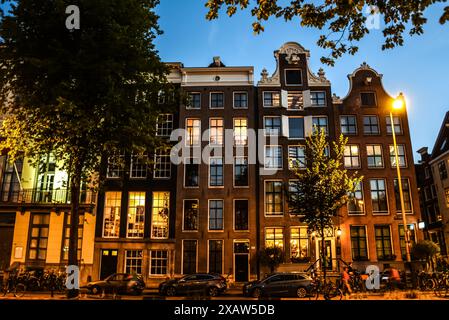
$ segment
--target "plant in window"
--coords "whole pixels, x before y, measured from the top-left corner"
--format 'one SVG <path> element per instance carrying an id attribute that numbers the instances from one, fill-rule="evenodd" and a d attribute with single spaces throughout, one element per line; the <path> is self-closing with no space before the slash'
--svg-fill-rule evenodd
<path id="1" fill-rule="evenodd" d="M 284 252 L 280 247 L 274 246 L 272 247 L 268 247 L 264 249 L 259 252 L 259 260 L 261 264 L 270 268 L 270 272 L 273 273 L 280 263 L 284 262 Z"/>

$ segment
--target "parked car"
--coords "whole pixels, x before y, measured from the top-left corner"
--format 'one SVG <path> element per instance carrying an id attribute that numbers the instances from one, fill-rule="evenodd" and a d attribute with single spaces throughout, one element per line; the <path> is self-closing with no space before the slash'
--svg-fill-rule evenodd
<path id="1" fill-rule="evenodd" d="M 125 273 L 117 273 L 109 276 L 103 280 L 91 282 L 89 282 L 86 286 L 90 293 L 95 294 L 107 293 L 128 294 L 140 295 L 145 288 L 145 284 L 142 278 L 137 275 L 133 275 Z"/>
<path id="2" fill-rule="evenodd" d="M 306 297 L 311 289 L 312 279 L 311 277 L 304 273 L 275 273 L 268 276 L 262 280 L 258 281 L 253 281 L 245 284 L 243 288 L 243 294 L 246 296 L 250 296 L 258 298 L 260 297 L 275 296 L 292 296 L 302 298 Z"/>
<path id="3" fill-rule="evenodd" d="M 159 293 L 162 295 L 171 296 L 180 295 L 203 294 L 211 296 L 217 296 L 224 293 L 226 291 L 227 287 L 226 279 L 218 274 L 199 273 L 197 274 L 193 274 L 187 275 L 179 279 L 174 279 L 168 280 L 164 282 L 159 285 Z"/>

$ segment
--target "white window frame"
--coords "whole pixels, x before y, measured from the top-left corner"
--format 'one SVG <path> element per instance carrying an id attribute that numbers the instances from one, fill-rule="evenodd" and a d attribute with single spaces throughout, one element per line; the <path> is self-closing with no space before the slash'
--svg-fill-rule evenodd
<path id="1" fill-rule="evenodd" d="M 283 210 L 281 214 L 267 214 L 267 209 L 266 194 L 266 190 L 267 182 L 280 182 L 282 185 L 282 187 L 281 188 L 283 189 L 283 183 L 284 184 L 283 180 L 279 179 L 268 179 L 263 181 L 264 189 L 264 213 L 264 217 L 277 217 L 279 218 L 284 216 L 285 214 L 285 207 L 283 190 L 282 189 L 281 191 L 282 201 L 282 208 Z"/>
<path id="2" fill-rule="evenodd" d="M 185 146 L 190 147 L 196 146 L 200 146 L 202 141 L 201 126 L 201 118 L 197 117 L 189 117 L 185 119 L 185 127 L 186 133 Z M 187 124 L 189 120 L 199 121 L 198 132 L 198 143 L 188 143 L 190 142 L 189 139 L 190 136 L 188 130 L 187 131 L 188 126 Z M 192 128 L 196 128 L 194 125 Z M 192 139 L 194 135 L 193 133 L 192 137 Z"/>
<path id="3" fill-rule="evenodd" d="M 367 225 L 359 224 L 350 224 L 349 227 L 349 234 L 351 231 L 351 227 L 364 227 L 366 236 L 367 255 L 367 261 L 370 261 L 370 248 L 369 243 L 370 245 L 369 239 L 369 235 Z M 353 259 L 352 255 L 353 251 L 351 238 L 351 234 L 349 237 L 350 241 L 351 257 L 351 259 Z M 377 246 L 376 248 L 376 254 L 377 252 Z"/>
<path id="4" fill-rule="evenodd" d="M 304 84 L 303 69 L 301 68 L 285 68 L 284 71 L 284 80 L 285 86 L 290 86 L 288 87 L 295 86 L 303 86 Z M 287 71 L 292 71 L 290 70 L 296 71 L 300 71 L 301 83 L 297 84 L 288 84 L 287 81 Z"/>
<path id="5" fill-rule="evenodd" d="M 146 193 L 145 191 L 129 191 L 128 194 L 127 212 L 126 233 L 126 238 L 129 239 L 143 239 L 145 236 L 145 232 L 146 212 L 146 202 L 147 198 Z M 138 198 L 139 202 L 141 199 L 142 201 L 141 196 L 143 193 L 143 204 L 144 202 L 143 209 L 144 209 L 143 214 L 143 225 L 142 236 L 130 236 L 129 234 L 129 230 L 130 232 L 128 221 L 130 213 L 130 202 L 131 196 L 130 198 L 131 193 L 140 194 Z M 136 206 L 132 208 L 136 208 L 139 206 Z M 136 214 L 137 216 L 137 211 Z"/>
<path id="6" fill-rule="evenodd" d="M 291 170 L 293 169 L 293 166 L 291 166 L 292 161 L 290 160 L 294 158 L 291 158 L 290 155 L 290 148 L 298 148 L 298 147 L 303 149 L 304 151 L 304 162 L 300 167 L 299 165 L 299 169 L 304 169 L 306 168 L 305 159 L 305 145 L 301 145 L 297 144 L 299 145 L 288 145 L 288 169 Z"/>
<path id="7" fill-rule="evenodd" d="M 198 240 L 196 239 L 182 239 L 181 257 L 181 274 L 185 274 L 184 271 L 184 267 L 183 263 L 184 257 L 184 241 L 195 241 L 196 245 L 195 244 L 196 250 L 196 261 L 195 272 L 198 272 Z"/>
<path id="8" fill-rule="evenodd" d="M 361 181 L 359 182 L 360 186 L 360 191 L 362 195 L 363 207 L 363 212 L 359 213 L 351 213 L 351 211 L 349 211 L 349 201 L 346 206 L 348 214 L 348 216 L 365 216 L 366 214 L 366 202 L 365 198 L 363 181 Z"/>
<path id="9" fill-rule="evenodd" d="M 207 222 L 208 220 L 207 227 L 208 232 L 216 232 L 223 233 L 225 228 L 225 207 L 225 203 L 224 199 L 214 198 L 210 199 L 208 199 L 208 217 Z M 210 214 L 211 205 L 211 201 L 221 201 L 222 203 L 222 229 L 211 229 L 210 224 L 211 215 Z"/>
<path id="10" fill-rule="evenodd" d="M 154 162 L 153 179 L 170 179 L 171 177 L 171 173 L 172 169 L 171 166 L 170 153 L 170 149 L 168 149 L 165 151 L 169 153 L 167 154 L 161 154 L 159 153 L 154 155 Z M 168 156 L 168 165 L 169 170 L 168 171 L 169 175 L 167 176 L 156 176 L 157 171 L 156 168 L 159 162 L 160 165 L 161 164 L 163 163 L 161 161 L 157 162 L 158 158 L 160 159 L 165 158 L 166 160 Z M 167 162 L 164 162 L 164 167 L 166 167 L 167 163 Z M 164 171 L 158 171 L 161 172 L 166 172 L 166 170 L 162 170 Z M 159 150 L 156 150 L 156 152 L 159 152 L 160 148 Z"/>
<path id="11" fill-rule="evenodd" d="M 208 187 L 211 188 L 224 188 L 225 182 L 225 171 L 224 173 L 225 168 L 224 157 L 215 157 L 215 156 L 209 158 L 208 171 Z M 222 177 L 223 183 L 222 185 L 214 186 L 211 185 L 211 165 L 212 159 L 221 159 L 222 165 L 221 163 L 222 169 Z"/>
<path id="12" fill-rule="evenodd" d="M 398 166 L 401 168 L 408 168 L 408 162 L 406 149 L 406 145 L 404 144 L 397 144 L 398 150 L 399 151 L 399 148 L 401 145 L 404 151 L 404 166 Z M 393 165 L 392 158 L 396 159 L 395 158 L 394 145 L 389 145 L 389 152 L 390 164 L 391 168 L 396 168 L 396 165 Z M 391 153 L 391 149 L 393 149 L 393 156 Z M 400 158 L 399 152 L 398 153 L 398 158 Z"/>
<path id="13" fill-rule="evenodd" d="M 212 238 L 207 240 L 207 272 L 210 273 L 210 241 L 221 241 L 222 243 L 222 262 L 222 266 L 221 266 L 223 274 L 225 273 L 224 266 L 224 262 L 225 254 L 224 256 L 225 246 L 224 239 L 218 239 Z"/>
<path id="14" fill-rule="evenodd" d="M 151 210 L 151 219 L 150 234 L 150 238 L 153 239 L 169 239 L 170 235 L 170 210 L 171 192 L 169 191 L 153 191 L 151 201 L 152 199 Z M 153 236 L 153 230 L 154 224 L 153 213 L 154 207 L 155 193 L 168 193 L 168 209 L 167 228 L 167 236 L 165 237 L 157 237 Z"/>
<path id="15" fill-rule="evenodd" d="M 264 232 L 263 247 L 265 248 L 269 248 L 266 246 L 267 240 L 267 229 L 281 229 L 282 231 L 282 244 L 283 244 L 281 248 L 283 250 L 285 250 L 286 246 L 286 242 L 284 230 L 284 226 L 269 226 L 264 228 Z M 275 239 L 272 241 L 276 241 L 276 236 Z M 277 233 L 275 231 L 275 237 Z"/>
<path id="16" fill-rule="evenodd" d="M 200 98 L 200 104 L 199 108 L 193 108 L 188 106 L 188 104 L 186 105 L 186 109 L 189 110 L 201 110 L 201 106 L 202 96 L 201 92 L 193 91 L 192 92 L 188 92 L 189 97 L 189 99 L 191 94 L 198 94 Z"/>
<path id="17" fill-rule="evenodd" d="M 376 144 L 366 144 L 366 150 L 367 168 L 370 169 L 385 169 L 385 159 L 384 155 L 383 144 L 378 144 L 374 143 Z M 382 166 L 378 166 L 374 167 L 369 165 L 368 158 L 369 157 L 368 152 L 368 147 L 374 147 L 376 146 L 380 146 L 381 154 L 380 154 L 382 161 Z M 374 157 L 378 157 L 377 153 Z"/>
<path id="18" fill-rule="evenodd" d="M 270 91 L 263 91 L 262 94 L 262 103 L 264 108 L 280 108 L 281 106 L 281 91 L 271 90 L 272 91 L 268 90 Z M 264 100 L 265 93 L 278 94 L 279 96 L 279 104 L 278 106 L 270 105 L 265 105 L 265 98 Z M 273 98 L 270 99 L 273 101 Z"/>
<path id="19" fill-rule="evenodd" d="M 310 101 L 311 107 L 327 107 L 327 94 L 325 90 L 311 90 L 310 93 Z M 315 104 L 312 101 L 312 93 L 324 93 L 324 103 L 323 105 Z"/>
<path id="20" fill-rule="evenodd" d="M 224 109 L 225 105 L 225 92 L 223 91 L 211 91 L 209 94 L 209 109 Z M 215 94 L 222 94 L 223 98 L 223 106 L 221 107 L 212 107 L 212 95 Z"/>
<path id="21" fill-rule="evenodd" d="M 200 220 L 199 222 L 200 216 L 200 202 L 199 198 L 185 198 L 187 199 L 183 199 L 182 206 L 182 231 L 185 232 L 199 232 L 200 226 Z M 187 230 L 184 228 L 185 224 L 185 202 L 188 201 L 196 201 L 198 205 L 197 229 L 195 230 Z"/>
<path id="22" fill-rule="evenodd" d="M 234 156 L 233 167 L 233 187 L 236 188 L 249 188 L 249 169 L 248 156 Z M 235 181 L 235 177 L 236 159 L 239 158 L 243 158 L 247 160 L 246 163 L 248 170 L 248 185 L 246 186 L 236 186 Z"/>
<path id="23" fill-rule="evenodd" d="M 186 157 L 185 159 L 184 157 L 183 168 L 183 187 L 187 189 L 198 189 L 200 184 L 200 159 L 196 157 Z M 192 164 L 196 164 L 198 167 L 198 185 L 196 186 L 186 186 L 185 181 L 186 183 L 186 174 L 187 170 L 186 168 L 187 164 L 186 159 L 191 159 L 192 161 L 191 165 Z M 194 159 L 198 159 L 198 163 L 195 163 Z"/>
<path id="24" fill-rule="evenodd" d="M 283 170 L 283 146 L 279 144 L 280 145 L 265 145 L 264 148 L 264 162 L 263 166 L 265 170 Z M 271 148 L 269 147 L 276 147 L 280 149 L 280 156 L 281 154 L 280 163 L 280 167 L 268 167 L 266 166 L 267 162 L 266 163 L 267 157 L 267 149 Z"/>
<path id="25" fill-rule="evenodd" d="M 122 200 L 123 195 L 122 191 L 107 191 L 103 194 L 105 195 L 104 200 L 103 212 L 102 231 L 102 238 L 109 239 L 115 239 L 120 237 L 120 233 L 122 216 Z M 119 207 L 119 214 L 118 212 L 119 218 L 119 226 L 118 236 L 105 236 L 105 212 L 107 196 L 108 193 L 115 193 L 120 195 L 119 202 L 120 206 Z M 114 201 L 118 201 L 116 197 Z"/>
<path id="26" fill-rule="evenodd" d="M 247 146 L 248 144 L 248 118 L 246 117 L 234 117 L 233 120 L 233 133 L 234 131 L 233 138 L 233 145 L 236 146 Z M 244 136 L 240 134 L 238 136 L 236 133 L 236 120 L 246 120 L 246 143 L 242 144 L 237 144 L 236 136 L 237 137 L 244 137 Z M 241 126 L 240 126 L 237 128 L 245 128 Z M 241 129 L 240 132 L 241 134 Z"/>
<path id="27" fill-rule="evenodd" d="M 174 115 L 171 113 L 163 113 L 165 114 L 160 114 L 157 119 L 156 128 L 156 136 L 165 137 L 170 137 L 172 130 L 173 132 L 174 119 Z M 167 129 L 165 128 L 160 128 L 161 123 L 162 124 L 169 124 Z M 164 129 L 169 130 L 169 133 L 168 134 L 164 134 Z M 164 121 L 161 122 L 159 118 L 163 116 L 164 118 L 165 116 Z M 159 130 L 161 129 L 162 130 L 162 134 L 159 134 Z"/>
<path id="28" fill-rule="evenodd" d="M 220 117 L 212 117 L 210 118 L 209 119 L 209 145 L 214 146 L 223 146 L 225 137 L 224 136 L 225 129 L 224 122 L 224 118 Z M 218 135 L 212 135 L 212 128 L 215 128 L 216 132 L 218 133 L 218 128 L 221 128 L 221 143 L 212 143 L 212 136 L 214 136 L 218 141 L 219 135 L 217 134 Z M 220 121 L 220 119 L 222 124 L 221 127 L 217 126 L 212 126 L 212 121 Z"/>
<path id="29" fill-rule="evenodd" d="M 165 249 L 157 249 L 153 250 L 149 250 L 149 268 L 148 273 L 150 277 L 164 277 L 168 275 L 170 271 L 170 251 Z M 151 273 L 152 267 L 152 252 L 156 252 L 159 251 L 165 251 L 167 254 L 167 262 L 166 273 L 164 274 L 155 274 Z M 157 260 L 161 260 L 163 259 L 159 259 Z"/>
<path id="30" fill-rule="evenodd" d="M 278 137 L 282 135 L 282 131 L 283 127 L 282 118 L 281 116 L 264 116 L 263 119 L 263 130 L 264 136 L 268 137 L 273 136 L 278 136 Z M 272 119 L 276 118 L 280 120 L 279 134 L 277 135 L 273 134 L 269 134 L 269 132 L 267 132 L 265 125 L 265 120 L 268 118 L 272 118 Z"/>
<path id="31" fill-rule="evenodd" d="M 379 216 L 386 216 L 390 215 L 390 212 L 389 199 L 387 179 L 386 178 L 378 177 L 370 177 L 368 181 L 369 181 L 370 198 L 371 202 L 371 207 L 373 202 L 371 191 L 372 193 L 371 184 L 371 180 L 383 180 L 385 185 L 385 189 L 386 199 L 387 208 L 386 212 L 374 212 L 373 208 L 371 208 L 372 210 L 372 215 Z"/>
<path id="32" fill-rule="evenodd" d="M 360 169 L 362 167 L 361 164 L 361 160 L 360 145 L 358 144 L 348 144 L 344 147 L 349 147 L 356 146 L 358 151 L 358 161 L 359 165 L 357 166 L 346 167 L 345 164 L 345 158 L 346 156 L 344 152 L 343 154 L 343 166 L 347 169 Z M 351 158 L 353 157 L 351 151 Z M 351 162 L 352 164 L 352 159 Z"/>
<path id="33" fill-rule="evenodd" d="M 282 122 L 282 132 L 283 136 L 288 137 L 288 140 L 305 140 L 307 135 L 306 132 L 306 121 L 304 116 L 283 116 L 283 119 L 287 119 L 283 121 Z M 292 119 L 295 118 L 303 119 L 303 137 L 290 137 L 290 119 Z M 284 123 L 285 121 L 285 125 Z"/>

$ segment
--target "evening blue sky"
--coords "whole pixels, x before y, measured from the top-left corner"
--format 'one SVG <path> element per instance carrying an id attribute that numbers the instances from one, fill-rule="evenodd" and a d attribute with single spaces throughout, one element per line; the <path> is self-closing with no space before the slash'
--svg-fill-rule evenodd
<path id="1" fill-rule="evenodd" d="M 327 53 L 316 45 L 316 40 L 321 33 L 314 29 L 305 29 L 300 27 L 297 19 L 286 23 L 283 19 L 271 19 L 265 24 L 265 32 L 259 35 L 253 35 L 251 24 L 254 20 L 249 11 L 238 14 L 231 18 L 224 14 L 217 20 L 211 22 L 204 19 L 208 9 L 204 7 L 205 0 L 162 0 L 156 12 L 160 15 L 160 26 L 165 33 L 157 39 L 157 48 L 163 61 L 170 62 L 178 61 L 189 67 L 207 66 L 212 60 L 212 56 L 219 56 L 227 66 L 255 66 L 255 80 L 259 81 L 261 69 L 266 68 L 270 74 L 275 70 L 275 61 L 272 53 L 287 41 L 294 41 L 299 43 L 311 52 L 310 62 L 312 71 L 316 73 L 321 66 L 325 69 L 327 78 L 332 82 L 332 91 L 341 97 L 345 97 L 349 88 L 347 76 L 364 61 L 383 75 L 384 87 L 393 97 L 402 91 L 406 95 L 408 103 L 407 107 L 414 151 L 425 145 L 431 150 L 445 113 L 449 110 L 449 24 L 441 26 L 438 21 L 445 5 L 436 5 L 424 13 L 429 19 L 423 36 L 407 37 L 405 46 L 382 52 L 382 30 L 372 30 L 368 36 L 359 43 L 360 51 L 354 56 L 346 56 L 338 60 L 335 67 L 322 66 L 319 58 Z M 420 156 L 414 152 L 415 163 Z"/>

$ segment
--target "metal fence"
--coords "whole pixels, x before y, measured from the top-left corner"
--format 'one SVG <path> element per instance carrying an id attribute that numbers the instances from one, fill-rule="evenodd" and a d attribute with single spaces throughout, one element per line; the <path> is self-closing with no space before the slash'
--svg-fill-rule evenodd
<path id="1" fill-rule="evenodd" d="M 0 202 L 5 203 L 30 204 L 71 204 L 71 193 L 69 189 L 42 190 L 40 189 L 22 189 L 24 190 L 7 191 L 1 192 L 0 196 Z M 96 192 L 84 190 L 80 192 L 80 204 L 94 204 L 96 200 Z"/>

